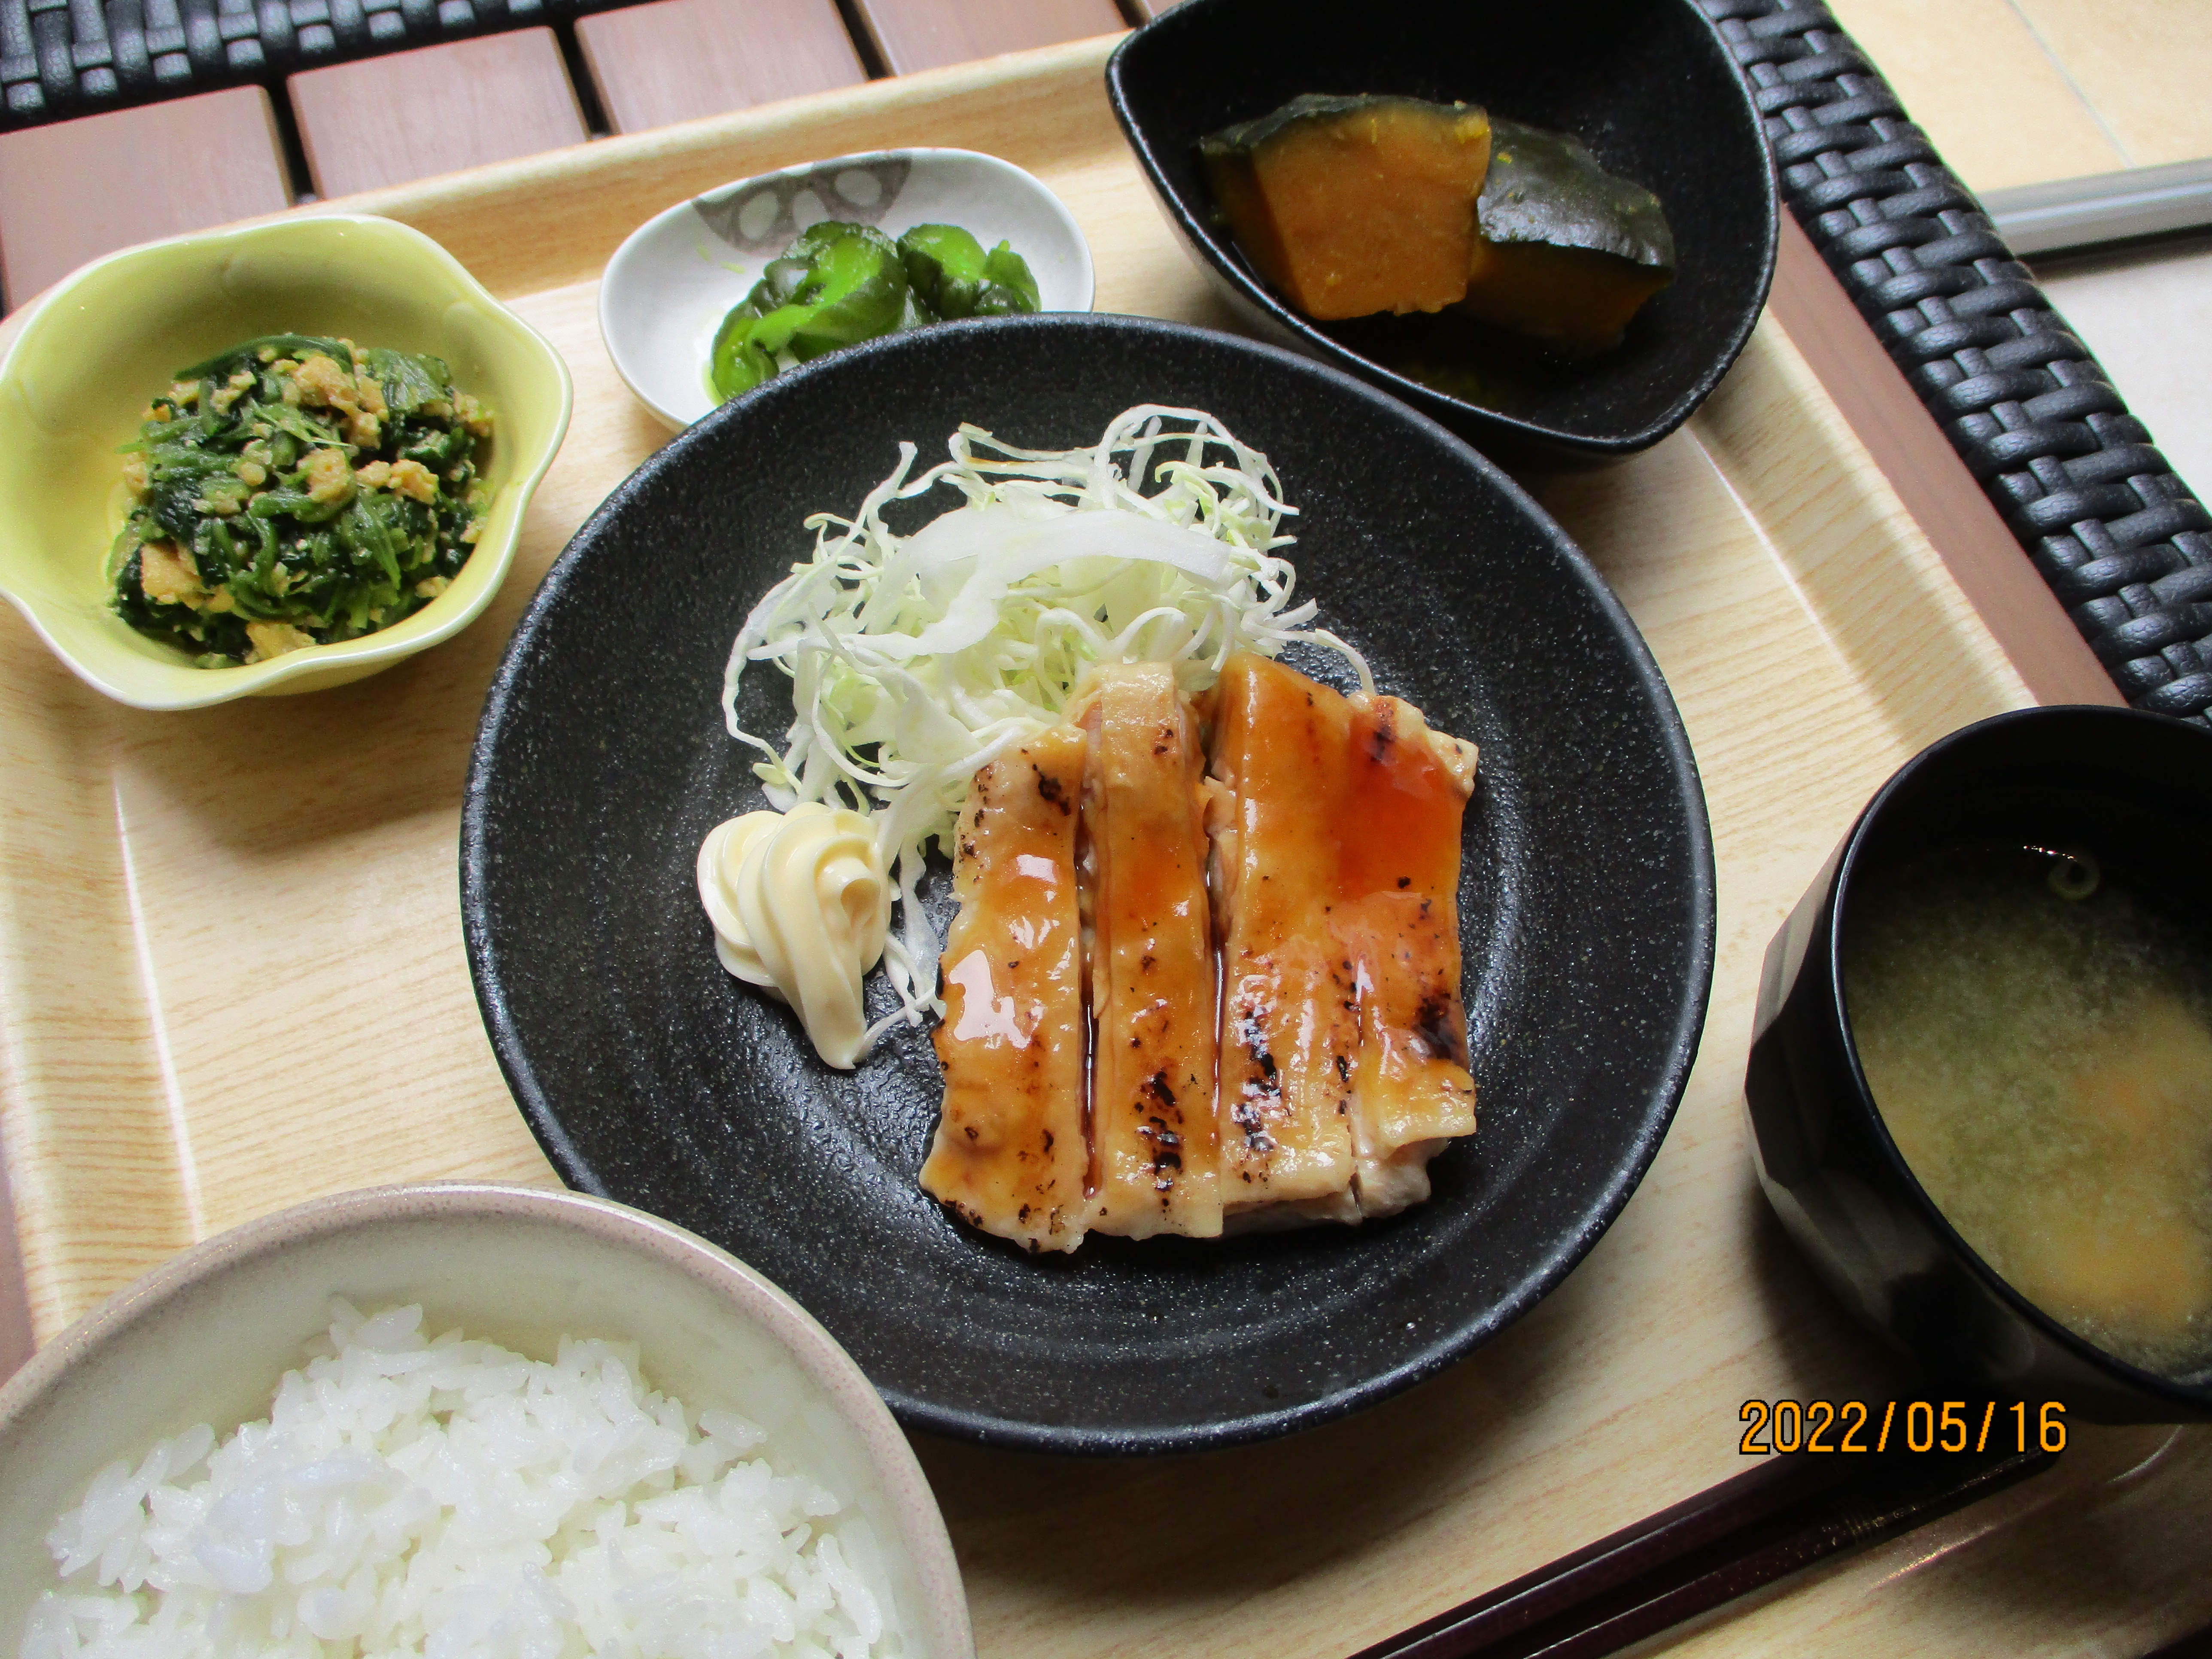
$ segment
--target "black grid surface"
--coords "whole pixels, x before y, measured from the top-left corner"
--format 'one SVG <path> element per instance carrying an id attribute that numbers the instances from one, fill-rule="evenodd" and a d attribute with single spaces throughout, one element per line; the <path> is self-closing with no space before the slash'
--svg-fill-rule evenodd
<path id="1" fill-rule="evenodd" d="M 627 0 L 0 0 L 0 131 L 235 85 L 275 83 L 296 70 L 506 29 L 565 21 Z"/>
<path id="2" fill-rule="evenodd" d="M 1784 199 L 1974 473 L 2124 695 L 2137 707 L 2205 722 L 2212 703 L 2212 516 L 2171 469 L 2097 362 L 2002 242 L 1970 191 L 1947 167 L 1821 0 L 1699 0 L 1731 45 L 1753 90 L 1776 155 Z"/>

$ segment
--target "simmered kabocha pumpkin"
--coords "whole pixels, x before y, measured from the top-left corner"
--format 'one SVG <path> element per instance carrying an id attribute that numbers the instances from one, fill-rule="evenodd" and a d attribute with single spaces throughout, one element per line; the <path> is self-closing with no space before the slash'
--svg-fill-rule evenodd
<path id="1" fill-rule="evenodd" d="M 1336 320 L 1385 313 L 1433 312 L 1463 298 L 1474 252 L 1473 202 L 1485 179 L 1491 146 L 1490 122 L 1480 108 L 1395 96 L 1305 94 L 1264 117 L 1218 131 L 1200 141 L 1200 155 L 1212 193 L 1237 240 L 1261 275 L 1304 313 L 1318 320 Z"/>
<path id="2" fill-rule="evenodd" d="M 1534 341 L 1565 357 L 1586 358 L 1613 349 L 1641 305 L 1672 281 L 1674 255 L 1672 234 L 1658 200 L 1642 186 L 1606 172 L 1580 140 L 1493 118 L 1491 164 L 1478 202 L 1479 228 L 1462 311 L 1481 320 Z"/>

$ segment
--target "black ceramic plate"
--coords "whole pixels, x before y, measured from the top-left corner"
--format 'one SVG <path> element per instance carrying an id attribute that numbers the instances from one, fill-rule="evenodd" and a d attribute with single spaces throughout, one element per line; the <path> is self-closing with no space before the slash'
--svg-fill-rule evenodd
<path id="1" fill-rule="evenodd" d="M 1487 449 L 1547 461 L 1587 464 L 1646 448 L 1680 425 L 1732 365 L 1762 310 L 1771 278 L 1779 214 L 1771 163 L 1756 112 L 1727 46 L 1692 0 L 1579 0 L 1571 4 L 1512 0 L 1395 0 L 1389 5 L 1347 6 L 1340 0 L 1185 0 L 1125 40 L 1109 63 L 1107 82 L 1115 112 L 1172 224 L 1231 305 L 1260 330 L 1383 386 Z M 1678 280 L 1643 307 L 1620 349 L 1587 365 L 1546 376 L 1502 410 L 1482 407 L 1393 372 L 1376 358 L 1397 319 L 1317 325 L 1293 310 L 1255 275 L 1214 213 L 1195 150 L 1200 137 L 1311 92 L 1396 94 L 1480 103 L 1503 117 L 1579 136 L 1603 164 L 1658 195 L 1677 241 Z"/>
<path id="2" fill-rule="evenodd" d="M 467 788 L 462 849 L 463 915 L 479 999 L 507 1079 L 551 1158 L 569 1182 L 674 1219 L 730 1249 L 795 1296 L 846 1346 L 908 1425 L 1003 1444 L 1091 1452 L 1187 1449 L 1258 1438 L 1340 1414 L 1430 1374 L 1504 1327 L 1561 1279 L 1625 1203 L 1663 1135 L 1692 1056 L 1710 978 L 1714 892 L 1703 796 L 1670 696 L 1626 615 L 1566 537 L 1500 472 L 1430 422 L 1335 371 L 1237 338 L 1131 318 L 1050 316 L 949 325 L 853 349 L 774 380 L 678 437 L 607 499 L 555 566 L 520 626 L 490 694 Z M 910 440 L 933 455 L 963 419 L 1025 446 L 1091 443 L 1121 409 L 1146 401 L 1207 409 L 1273 459 L 1298 518 L 1300 591 L 1370 658 L 1379 683 L 1482 747 L 1461 895 L 1480 1133 L 1437 1158 L 1432 1201 L 1388 1223 L 1218 1242 L 1089 1240 L 1073 1258 L 1031 1258 L 952 1221 L 916 1187 L 940 1089 L 927 1033 L 902 1031 L 853 1074 L 821 1066 L 788 1014 L 720 970 L 693 884 L 696 848 L 715 822 L 763 804 L 746 750 L 725 735 L 717 702 L 726 653 L 750 606 L 811 547 L 807 514 L 852 510 Z M 787 681 L 756 670 L 740 706 L 750 730 L 780 733 L 790 721 Z M 940 927 L 949 910 L 942 871 L 928 896 Z"/>

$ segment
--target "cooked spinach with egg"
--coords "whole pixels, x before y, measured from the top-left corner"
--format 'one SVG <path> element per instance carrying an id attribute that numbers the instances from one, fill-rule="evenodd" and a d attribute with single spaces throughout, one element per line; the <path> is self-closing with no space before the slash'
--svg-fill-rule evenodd
<path id="1" fill-rule="evenodd" d="M 137 630 L 189 652 L 201 667 L 223 667 L 268 659 L 302 647 L 355 638 L 396 623 L 437 597 L 463 568 L 482 530 L 490 498 L 478 461 L 494 426 L 491 412 L 454 386 L 446 364 L 435 357 L 288 333 L 250 341 L 179 374 L 147 410 L 138 440 L 124 447 L 129 514 L 108 562 L 114 610 Z"/>

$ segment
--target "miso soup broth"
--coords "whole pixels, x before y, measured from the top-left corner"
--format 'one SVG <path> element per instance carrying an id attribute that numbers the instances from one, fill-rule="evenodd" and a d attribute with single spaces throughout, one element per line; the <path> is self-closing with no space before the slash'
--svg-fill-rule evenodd
<path id="1" fill-rule="evenodd" d="M 2212 952 L 2203 933 L 2160 915 L 2085 852 L 1986 845 L 1935 848 L 1872 870 L 1855 882 L 1843 934 L 1844 993 L 1855 1042 L 1872 1096 L 1901 1153 L 1945 1218 L 1996 1272 L 2046 1314 L 2106 1351 L 2152 1371 L 2185 1376 L 2212 1366 Z"/>

